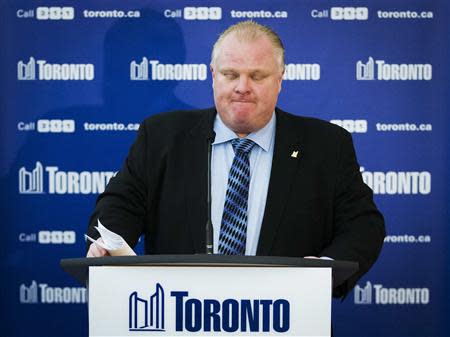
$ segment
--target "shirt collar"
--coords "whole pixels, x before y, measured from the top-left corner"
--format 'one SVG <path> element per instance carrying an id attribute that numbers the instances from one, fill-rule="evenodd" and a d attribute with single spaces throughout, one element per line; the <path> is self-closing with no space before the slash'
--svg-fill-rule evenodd
<path id="1" fill-rule="evenodd" d="M 253 141 L 265 151 L 269 151 L 270 145 L 275 133 L 276 114 L 274 112 L 269 122 L 262 128 L 244 137 Z M 233 139 L 237 138 L 236 134 L 224 124 L 218 113 L 217 112 L 213 128 L 216 135 L 213 145 L 229 142 Z"/>

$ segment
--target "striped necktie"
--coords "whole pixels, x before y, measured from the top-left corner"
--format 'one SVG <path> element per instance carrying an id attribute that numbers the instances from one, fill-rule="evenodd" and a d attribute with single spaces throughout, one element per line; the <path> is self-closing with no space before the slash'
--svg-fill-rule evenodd
<path id="1" fill-rule="evenodd" d="M 229 172 L 226 196 L 222 218 L 219 240 L 218 250 L 219 254 L 228 255 L 244 255 L 246 246 L 247 222 L 247 209 L 250 178 L 250 173 L 249 154 L 255 143 L 248 139 L 243 139 L 236 138 L 231 141 L 235 154 L 232 165 Z"/>

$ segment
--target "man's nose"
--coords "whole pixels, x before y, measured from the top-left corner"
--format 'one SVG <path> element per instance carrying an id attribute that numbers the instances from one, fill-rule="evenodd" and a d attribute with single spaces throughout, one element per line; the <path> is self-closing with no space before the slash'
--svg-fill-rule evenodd
<path id="1" fill-rule="evenodd" d="M 246 94 L 250 92 L 250 81 L 248 77 L 244 76 L 240 76 L 235 88 L 235 92 L 239 93 L 240 94 Z"/>

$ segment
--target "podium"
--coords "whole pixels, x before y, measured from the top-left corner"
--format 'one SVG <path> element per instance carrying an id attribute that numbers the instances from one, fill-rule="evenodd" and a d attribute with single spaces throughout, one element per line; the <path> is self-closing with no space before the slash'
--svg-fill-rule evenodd
<path id="1" fill-rule="evenodd" d="M 204 255 L 151 255 L 137 256 L 67 259 L 61 260 L 62 268 L 81 283 L 89 286 L 89 336 L 307 336 L 331 336 L 331 306 L 332 288 L 341 285 L 359 269 L 356 262 L 279 257 Z"/>

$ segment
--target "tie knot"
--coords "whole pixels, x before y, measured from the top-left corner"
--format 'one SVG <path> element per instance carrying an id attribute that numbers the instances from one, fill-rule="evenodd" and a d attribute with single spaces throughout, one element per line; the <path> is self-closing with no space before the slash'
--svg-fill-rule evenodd
<path id="1" fill-rule="evenodd" d="M 248 154 L 251 150 L 255 144 L 252 140 L 244 138 L 236 138 L 232 140 L 231 141 L 232 145 L 235 152 L 235 153 L 242 152 L 246 154 Z"/>

